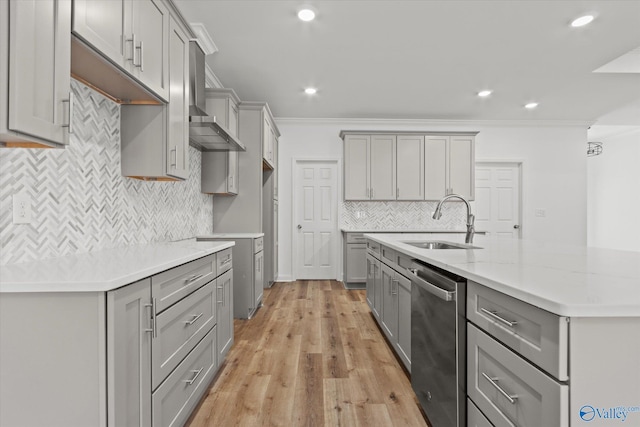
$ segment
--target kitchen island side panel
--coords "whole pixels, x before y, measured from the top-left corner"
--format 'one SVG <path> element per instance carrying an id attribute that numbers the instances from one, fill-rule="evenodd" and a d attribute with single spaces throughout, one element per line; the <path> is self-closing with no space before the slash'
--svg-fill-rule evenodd
<path id="1" fill-rule="evenodd" d="M 602 426 L 621 425 L 640 426 L 640 317 L 603 317 L 597 318 L 575 317 L 570 320 L 570 426 L 588 425 L 597 427 Z"/>
<path id="2" fill-rule="evenodd" d="M 38 426 L 59 427 L 106 426 L 106 347 L 105 300 L 104 293 L 1 293 L 0 299 L 0 426 Z"/>

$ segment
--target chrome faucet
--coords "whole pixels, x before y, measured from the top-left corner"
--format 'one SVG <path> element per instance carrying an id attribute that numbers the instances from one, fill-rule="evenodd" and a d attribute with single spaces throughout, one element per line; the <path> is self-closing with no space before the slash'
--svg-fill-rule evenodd
<path id="1" fill-rule="evenodd" d="M 440 219 L 442 214 L 441 212 L 443 203 L 448 200 L 452 198 L 457 198 L 461 200 L 466 204 L 467 212 L 467 222 L 466 224 L 467 230 L 465 238 L 465 243 L 469 244 L 473 243 L 473 239 L 475 231 L 474 225 L 475 217 L 471 212 L 471 208 L 469 202 L 463 197 L 459 195 L 455 194 L 451 194 L 442 198 L 438 203 L 432 217 L 436 220 Z"/>

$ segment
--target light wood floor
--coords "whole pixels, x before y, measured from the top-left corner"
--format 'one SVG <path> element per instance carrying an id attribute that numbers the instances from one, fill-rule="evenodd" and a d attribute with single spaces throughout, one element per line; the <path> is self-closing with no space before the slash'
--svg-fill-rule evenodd
<path id="1" fill-rule="evenodd" d="M 254 426 L 426 426 L 407 377 L 372 318 L 363 290 L 345 291 L 341 283 L 332 281 L 300 281 L 291 283 L 278 283 L 264 292 L 263 305 L 252 320 L 235 320 L 235 342 L 216 380 L 188 423 L 188 427 Z"/>

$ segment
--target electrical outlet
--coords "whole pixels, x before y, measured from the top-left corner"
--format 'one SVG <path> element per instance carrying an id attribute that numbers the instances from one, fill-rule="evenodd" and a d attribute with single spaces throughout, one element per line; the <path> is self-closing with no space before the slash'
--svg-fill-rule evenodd
<path id="1" fill-rule="evenodd" d="M 30 224 L 32 219 L 31 206 L 31 201 L 29 196 L 25 194 L 17 194 L 13 196 L 13 224 Z"/>
<path id="2" fill-rule="evenodd" d="M 538 208 L 539 209 L 535 209 L 535 216 L 538 217 L 546 217 L 546 211 L 547 210 Z"/>

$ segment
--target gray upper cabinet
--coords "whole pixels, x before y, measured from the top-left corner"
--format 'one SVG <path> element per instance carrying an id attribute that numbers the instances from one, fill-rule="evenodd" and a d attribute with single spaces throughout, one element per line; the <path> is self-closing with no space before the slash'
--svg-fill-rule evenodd
<path id="1" fill-rule="evenodd" d="M 397 182 L 396 197 L 397 200 L 424 200 L 424 136 L 418 135 L 399 135 L 397 138 L 396 161 L 396 177 Z"/>
<path id="2" fill-rule="evenodd" d="M 474 195 L 475 136 L 478 132 L 439 133 L 399 132 L 392 134 L 388 132 L 371 132 L 366 134 L 352 131 L 343 131 L 339 134 L 344 141 L 344 200 L 438 200 L 448 194 L 458 193 L 473 201 Z"/>
<path id="3" fill-rule="evenodd" d="M 171 82 L 170 103 L 165 105 L 121 105 L 121 166 L 123 176 L 148 180 L 180 180 L 188 178 L 189 172 L 188 106 L 189 102 L 188 84 L 189 74 L 189 37 L 187 31 L 171 16 L 170 21 L 169 42 L 171 62 L 169 81 Z"/>
<path id="4" fill-rule="evenodd" d="M 345 200 L 370 200 L 369 181 L 369 161 L 370 157 L 369 154 L 371 137 L 367 135 L 346 135 L 344 138 L 344 196 Z"/>
<path id="5" fill-rule="evenodd" d="M 237 195 L 239 191 L 239 153 L 235 151 L 203 152 L 201 174 L 201 191 L 208 194 Z M 240 100 L 233 89 L 222 88 L 222 89 L 205 89 L 207 113 L 216 117 L 218 123 L 227 129 L 231 135 L 238 137 L 239 131 L 239 107 Z"/>
<path id="6" fill-rule="evenodd" d="M 125 71 L 160 98 L 167 101 L 169 96 L 169 10 L 161 0 L 74 0 L 73 19 L 73 33 L 90 45 L 110 61 Z"/>
<path id="7" fill-rule="evenodd" d="M 0 83 L 4 87 L 0 92 L 0 141 L 8 146 L 27 147 L 31 146 L 58 147 L 68 144 L 73 101 L 70 86 L 70 58 L 71 0 L 12 0 L 0 2 Z"/>
<path id="8" fill-rule="evenodd" d="M 425 137 L 425 199 L 430 200 L 438 200 L 449 194 L 459 194 L 471 201 L 475 195 L 474 171 L 475 159 L 475 134 L 469 135 L 438 135 Z"/>

